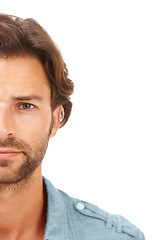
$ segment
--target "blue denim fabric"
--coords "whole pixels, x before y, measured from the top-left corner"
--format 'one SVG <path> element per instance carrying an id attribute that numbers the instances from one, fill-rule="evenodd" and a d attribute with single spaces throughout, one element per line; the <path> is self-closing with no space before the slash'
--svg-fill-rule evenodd
<path id="1" fill-rule="evenodd" d="M 65 193 L 57 189 L 45 178 L 43 178 L 44 183 L 47 193 L 47 214 L 46 227 L 45 231 L 44 240 L 145 240 L 144 234 L 137 228 L 127 220 L 121 216 L 117 215 L 113 215 L 102 210 L 96 206 L 80 200 L 72 198 Z"/>

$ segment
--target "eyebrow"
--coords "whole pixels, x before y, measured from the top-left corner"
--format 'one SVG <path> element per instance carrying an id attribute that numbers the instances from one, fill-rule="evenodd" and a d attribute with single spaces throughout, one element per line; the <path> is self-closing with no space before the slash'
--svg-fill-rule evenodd
<path id="1" fill-rule="evenodd" d="M 15 96 L 11 98 L 14 100 L 23 101 L 30 100 L 34 100 L 43 101 L 43 98 L 40 96 L 36 94 L 31 94 L 33 95 L 26 95 L 22 96 L 24 95 L 19 96 Z"/>

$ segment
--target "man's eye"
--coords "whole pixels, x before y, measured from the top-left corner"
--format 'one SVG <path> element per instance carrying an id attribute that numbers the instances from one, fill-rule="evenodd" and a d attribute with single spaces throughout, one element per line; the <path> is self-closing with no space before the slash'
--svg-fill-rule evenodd
<path id="1" fill-rule="evenodd" d="M 34 108 L 36 107 L 32 104 L 27 103 L 23 103 L 19 105 L 18 108 L 20 109 L 29 110 L 33 108 Z"/>

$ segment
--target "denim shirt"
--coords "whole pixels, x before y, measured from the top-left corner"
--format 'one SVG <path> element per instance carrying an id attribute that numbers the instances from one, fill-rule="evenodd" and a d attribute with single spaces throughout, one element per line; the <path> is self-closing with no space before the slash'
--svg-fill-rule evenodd
<path id="1" fill-rule="evenodd" d="M 56 189 L 46 178 L 43 178 L 44 183 L 47 193 L 47 213 L 46 226 L 45 231 L 44 240 L 108 240 L 145 240 L 144 234 L 136 227 L 127 220 L 121 216 L 111 214 L 106 212 L 94 205 L 77 199 L 72 198 L 65 193 L 60 190 Z"/>

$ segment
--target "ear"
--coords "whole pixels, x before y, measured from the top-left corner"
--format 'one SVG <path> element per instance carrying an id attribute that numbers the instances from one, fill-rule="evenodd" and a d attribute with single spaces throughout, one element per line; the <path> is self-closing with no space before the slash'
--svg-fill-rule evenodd
<path id="1" fill-rule="evenodd" d="M 52 115 L 53 119 L 51 132 L 50 137 L 51 138 L 55 136 L 59 127 L 60 123 L 61 116 L 62 106 L 58 106 L 53 112 Z"/>

